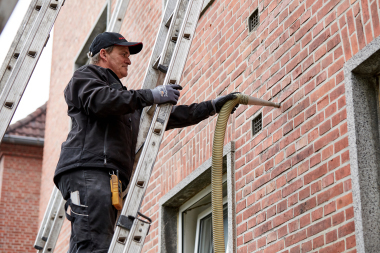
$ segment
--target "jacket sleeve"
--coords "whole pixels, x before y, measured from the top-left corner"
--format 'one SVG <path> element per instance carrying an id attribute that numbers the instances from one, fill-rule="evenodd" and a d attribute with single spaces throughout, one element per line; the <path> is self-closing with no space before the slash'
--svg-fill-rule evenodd
<path id="1" fill-rule="evenodd" d="M 165 130 L 168 130 L 176 128 L 180 128 L 189 126 L 194 125 L 207 118 L 213 113 L 213 107 L 210 101 L 205 101 L 200 103 L 194 103 L 190 105 L 182 105 L 174 106 L 170 115 L 168 124 Z"/>
<path id="2" fill-rule="evenodd" d="M 136 110 L 153 104 L 153 98 L 151 90 L 130 90 L 110 88 L 107 75 L 98 70 L 94 67 L 88 67 L 77 70 L 74 74 L 71 80 L 65 90 L 65 97 L 67 104 L 82 110 L 88 115 L 103 117 L 110 115 L 121 115 L 134 112 Z"/>

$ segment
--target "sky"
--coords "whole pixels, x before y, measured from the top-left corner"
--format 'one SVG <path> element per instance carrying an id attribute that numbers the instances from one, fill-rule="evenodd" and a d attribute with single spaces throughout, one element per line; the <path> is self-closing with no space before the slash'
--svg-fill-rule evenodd
<path id="1" fill-rule="evenodd" d="M 53 31 L 52 31 L 48 42 L 42 53 L 35 69 L 28 84 L 12 119 L 11 125 L 19 120 L 24 118 L 41 106 L 48 100 L 49 92 L 50 77 L 53 34 Z M 10 46 L 16 34 L 18 29 L 29 6 L 31 0 L 19 0 L 12 14 L 0 36 L 0 54 L 0 64 L 2 64 L 8 52 Z"/>

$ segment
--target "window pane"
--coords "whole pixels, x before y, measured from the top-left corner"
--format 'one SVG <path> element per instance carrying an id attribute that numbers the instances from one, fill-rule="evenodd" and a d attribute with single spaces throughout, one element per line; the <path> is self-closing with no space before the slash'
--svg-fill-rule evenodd
<path id="1" fill-rule="evenodd" d="M 213 252 L 212 245 L 212 218 L 211 214 L 207 216 L 200 221 L 200 232 L 198 253 L 211 253 Z"/>
<path id="2" fill-rule="evenodd" d="M 200 224 L 198 253 L 213 253 L 213 249 L 212 244 L 213 246 L 212 233 L 212 215 L 211 213 L 208 215 L 200 220 Z M 224 236 L 224 240 L 226 252 L 229 252 L 227 251 L 228 245 L 228 222 L 227 205 L 225 205 L 223 209 L 223 218 Z"/>

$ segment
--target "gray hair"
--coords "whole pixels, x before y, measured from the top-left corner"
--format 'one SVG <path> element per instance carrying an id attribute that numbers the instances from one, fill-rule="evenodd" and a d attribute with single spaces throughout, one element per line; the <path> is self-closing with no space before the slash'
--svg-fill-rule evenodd
<path id="1" fill-rule="evenodd" d="M 90 55 L 90 51 L 87 55 L 90 61 L 89 64 L 98 64 L 100 60 L 100 52 L 99 52 L 93 56 Z M 115 46 L 109 46 L 111 47 L 104 48 L 107 53 L 111 53 L 114 47 Z"/>

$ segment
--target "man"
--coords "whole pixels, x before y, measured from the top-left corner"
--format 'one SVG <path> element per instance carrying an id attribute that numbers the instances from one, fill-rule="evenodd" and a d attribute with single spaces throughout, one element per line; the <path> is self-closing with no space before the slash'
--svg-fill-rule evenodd
<path id="1" fill-rule="evenodd" d="M 154 104 L 177 103 L 182 88 L 178 85 L 159 86 L 153 89 L 129 90 L 121 84 L 120 79 L 128 75 L 128 68 L 131 64 L 130 55 L 139 53 L 143 46 L 140 42 L 128 42 L 121 34 L 105 32 L 97 36 L 91 44 L 89 54 L 90 64 L 82 67 L 75 71 L 72 78 L 64 91 L 65 99 L 68 106 L 68 114 L 71 118 L 72 126 L 66 141 L 62 144 L 60 158 L 55 172 L 54 181 L 66 201 L 66 217 L 71 221 L 70 252 L 107 252 L 113 235 L 117 211 L 112 205 L 110 187 L 110 174 L 119 174 L 124 188 L 128 185 L 135 156 L 135 149 L 141 112 L 143 108 Z M 232 94 L 208 101 L 186 105 L 174 106 L 167 126 L 167 130 L 196 124 L 214 114 L 219 112 L 224 103 L 236 97 Z"/>

